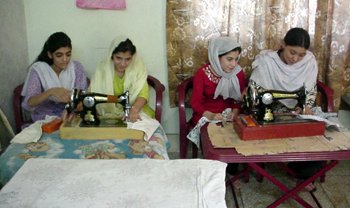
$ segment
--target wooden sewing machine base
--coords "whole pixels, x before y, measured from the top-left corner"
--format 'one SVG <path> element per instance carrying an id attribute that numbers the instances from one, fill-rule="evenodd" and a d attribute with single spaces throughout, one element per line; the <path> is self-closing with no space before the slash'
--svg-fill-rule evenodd
<path id="1" fill-rule="evenodd" d="M 261 125 L 251 116 L 241 115 L 236 117 L 235 121 L 233 124 L 234 129 L 242 141 L 243 140 L 253 140 L 270 139 L 279 138 L 298 137 L 315 136 L 320 135 L 324 135 L 325 129 L 325 123 L 320 121 L 309 121 L 289 123 L 277 124 Z M 241 118 L 242 116 L 251 120 L 247 123 L 243 123 Z M 251 123 L 251 121 L 254 122 L 254 124 Z"/>
<path id="2" fill-rule="evenodd" d="M 102 139 L 133 139 L 142 140 L 144 137 L 144 132 L 139 130 L 131 129 L 127 129 L 126 125 L 121 125 L 116 121 L 114 122 L 115 124 L 106 125 L 106 121 L 101 121 L 101 126 L 86 126 L 82 125 L 82 119 L 78 116 L 73 118 L 71 122 L 64 121 L 60 127 L 60 137 L 63 139 L 89 139 L 93 140 L 93 139 L 97 140 Z"/>

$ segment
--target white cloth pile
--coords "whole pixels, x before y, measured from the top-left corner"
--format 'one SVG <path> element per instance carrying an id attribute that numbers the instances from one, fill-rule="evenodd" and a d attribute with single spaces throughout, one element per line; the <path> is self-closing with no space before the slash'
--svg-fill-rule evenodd
<path id="1" fill-rule="evenodd" d="M 55 116 L 46 116 L 44 120 L 39 120 L 35 122 L 29 126 L 25 128 L 12 139 L 11 142 L 12 143 L 27 144 L 27 143 L 36 142 L 41 138 L 42 132 L 42 125 L 50 122 L 59 117 Z"/>
<path id="2" fill-rule="evenodd" d="M 338 131 L 343 131 L 344 129 L 343 125 L 342 125 L 338 119 L 338 114 L 334 112 L 323 112 L 321 108 L 321 107 L 318 107 L 318 106 L 311 109 L 314 114 L 312 115 L 304 115 L 302 114 L 298 115 L 298 118 L 305 119 L 309 119 L 314 120 L 321 121 L 325 122 L 327 129 L 331 129 L 330 128 L 334 129 Z"/>

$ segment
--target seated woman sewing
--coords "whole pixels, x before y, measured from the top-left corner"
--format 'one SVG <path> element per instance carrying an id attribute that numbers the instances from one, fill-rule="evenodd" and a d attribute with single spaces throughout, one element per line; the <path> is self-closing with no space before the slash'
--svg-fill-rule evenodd
<path id="1" fill-rule="evenodd" d="M 41 52 L 33 64 L 31 65 L 21 94 L 24 98 L 22 105 L 23 108 L 31 112 L 31 117 L 33 121 L 45 119 L 46 115 L 56 116 L 60 117 L 66 105 L 70 99 L 71 90 L 75 88 L 84 90 L 88 87 L 86 74 L 83 66 L 77 61 L 71 60 L 72 46 L 70 38 L 64 32 L 56 32 L 49 37 L 45 43 Z"/>
<path id="2" fill-rule="evenodd" d="M 199 144 L 199 129 L 207 120 L 222 120 L 220 121 L 233 120 L 240 112 L 240 104 L 241 94 L 245 86 L 245 76 L 241 67 L 238 63 L 241 51 L 241 45 L 231 38 L 229 37 L 217 37 L 209 40 L 208 49 L 208 56 L 209 62 L 198 69 L 193 78 L 193 89 L 191 99 L 191 105 L 193 112 L 193 116 L 191 120 L 196 127 L 186 136 L 196 144 Z M 238 166 L 238 164 L 230 163 L 227 168 L 227 172 L 230 174 L 235 174 Z"/>
<path id="3" fill-rule="evenodd" d="M 137 56 L 136 49 L 131 40 L 126 37 L 120 36 L 113 40 L 108 54 L 106 58 L 100 62 L 96 69 L 94 76 L 91 83 L 90 91 L 100 93 L 115 95 L 117 96 L 123 94 L 127 89 L 130 94 L 130 102 L 132 105 L 128 119 L 131 122 L 135 122 L 139 119 L 141 119 L 140 113 L 142 112 L 149 117 L 154 118 L 154 111 L 148 105 L 149 89 L 147 81 L 147 77 L 148 75 L 147 70 L 142 60 Z M 110 113 L 119 114 L 120 116 L 122 108 L 116 108 L 114 104 L 99 104 L 97 107 L 99 112 L 102 116 Z"/>
<path id="4" fill-rule="evenodd" d="M 112 42 L 106 58 L 100 62 L 96 69 L 95 73 L 91 82 L 90 89 L 91 92 L 100 93 L 119 96 L 128 90 L 130 95 L 129 100 L 131 107 L 128 118 L 125 117 L 123 106 L 118 103 L 100 103 L 96 107 L 99 118 L 121 118 L 126 119 L 127 127 L 128 128 L 140 130 L 145 132 L 145 141 L 152 143 L 152 140 L 161 140 L 165 144 L 169 144 L 165 133 L 159 122 L 154 119 L 155 115 L 154 110 L 150 108 L 147 103 L 149 98 L 149 88 L 147 80 L 148 73 L 143 61 L 139 58 L 136 52 L 136 47 L 130 39 L 124 36 L 117 36 Z M 164 153 L 165 157 L 163 158 L 168 158 L 166 153 Z"/>
<path id="5" fill-rule="evenodd" d="M 291 99 L 287 100 L 282 100 L 272 108 L 274 112 L 291 112 L 308 114 L 312 114 L 312 107 L 314 106 L 316 97 L 317 90 L 316 86 L 318 70 L 317 63 L 314 55 L 308 49 L 310 45 L 310 37 L 307 31 L 301 28 L 291 28 L 286 34 L 282 42 L 280 49 L 276 51 L 268 50 L 261 51 L 259 55 L 257 55 L 252 65 L 253 70 L 250 79 L 249 85 L 259 91 L 270 90 L 278 90 L 290 92 L 298 89 L 304 86 L 306 89 L 306 98 L 304 108 L 296 107 L 296 101 Z M 323 162 L 319 161 L 314 161 L 312 162 L 297 162 L 289 163 L 289 165 L 296 173 L 298 178 L 305 179 L 311 176 L 322 166 Z M 310 190 L 316 188 L 311 185 L 309 187 Z"/>

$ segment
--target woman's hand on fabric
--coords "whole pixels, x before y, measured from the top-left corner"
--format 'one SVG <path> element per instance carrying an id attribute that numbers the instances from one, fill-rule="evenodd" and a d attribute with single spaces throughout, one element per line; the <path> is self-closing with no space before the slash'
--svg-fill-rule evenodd
<path id="1" fill-rule="evenodd" d="M 312 115 L 313 113 L 310 107 L 306 106 L 305 105 L 304 109 L 299 107 L 296 107 L 294 111 L 295 114 L 299 114 Z"/>
<path id="2" fill-rule="evenodd" d="M 230 121 L 234 121 L 235 119 L 239 114 L 239 109 L 235 108 L 236 109 L 232 109 L 232 111 L 229 116 Z"/>
<path id="3" fill-rule="evenodd" d="M 309 115 L 313 115 L 314 114 L 311 109 L 310 107 L 306 106 L 305 106 L 303 114 Z"/>
<path id="4" fill-rule="evenodd" d="M 130 110 L 129 117 L 127 118 L 129 122 L 135 122 L 139 120 L 141 120 L 141 118 L 139 114 L 139 111 L 135 108 L 131 108 Z"/>
<path id="5" fill-rule="evenodd" d="M 223 118 L 222 114 L 220 113 L 213 113 L 209 111 L 205 111 L 203 114 L 203 116 L 207 118 L 209 120 L 222 120 Z"/>

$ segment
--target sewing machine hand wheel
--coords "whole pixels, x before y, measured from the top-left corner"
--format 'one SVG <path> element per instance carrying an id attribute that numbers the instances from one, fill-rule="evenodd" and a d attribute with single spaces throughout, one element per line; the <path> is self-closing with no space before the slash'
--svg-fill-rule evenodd
<path id="1" fill-rule="evenodd" d="M 68 113 L 77 112 L 80 110 L 78 108 L 77 110 L 80 100 L 80 96 L 85 93 L 85 91 L 78 89 L 74 89 L 71 93 L 70 101 L 66 104 L 65 109 L 66 109 Z"/>
<path id="2" fill-rule="evenodd" d="M 242 107 L 246 113 L 250 113 L 252 109 L 253 109 L 259 104 L 258 93 L 256 88 L 251 86 L 249 86 L 247 90 L 247 93 L 244 95 L 243 100 Z"/>

